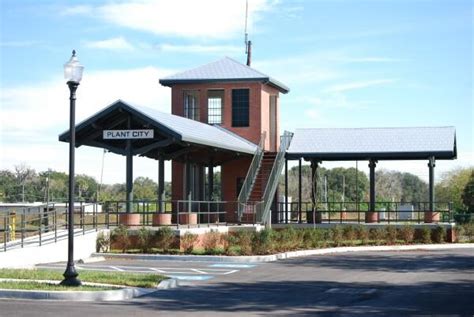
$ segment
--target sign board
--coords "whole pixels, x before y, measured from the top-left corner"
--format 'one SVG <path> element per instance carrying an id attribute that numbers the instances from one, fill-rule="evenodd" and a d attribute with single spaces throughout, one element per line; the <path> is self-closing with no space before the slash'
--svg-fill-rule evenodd
<path id="1" fill-rule="evenodd" d="M 141 130 L 103 130 L 103 139 L 153 139 L 154 137 L 154 130 L 152 129 L 143 129 Z"/>

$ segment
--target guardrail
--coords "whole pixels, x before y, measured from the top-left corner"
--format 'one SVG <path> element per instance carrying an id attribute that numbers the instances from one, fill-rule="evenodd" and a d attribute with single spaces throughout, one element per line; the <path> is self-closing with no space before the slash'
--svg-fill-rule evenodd
<path id="1" fill-rule="evenodd" d="M 57 242 L 58 238 L 58 233 L 62 230 L 66 230 L 68 226 L 68 204 L 61 204 L 52 203 L 31 207 L 17 207 L 0 215 L 0 241 L 3 251 L 16 247 L 23 247 L 27 244 L 37 244 L 41 246 L 44 241 L 53 242 Z M 97 204 L 89 203 L 79 203 L 75 205 L 74 218 L 75 227 L 82 229 L 82 235 L 89 229 L 97 229 L 99 224 L 97 208 Z M 92 212 L 85 212 L 86 207 L 92 206 Z"/>
<path id="2" fill-rule="evenodd" d="M 369 210 L 369 202 L 335 202 L 319 203 L 315 206 L 310 202 L 290 202 L 292 203 L 278 202 L 278 209 L 276 217 L 277 223 L 340 223 L 351 222 L 364 223 L 366 218 L 366 214 L 371 213 Z M 453 222 L 452 202 L 435 202 L 436 209 L 432 212 L 429 208 L 429 202 L 415 202 L 411 203 L 401 202 L 377 202 L 376 205 L 377 222 L 390 224 L 394 222 L 421 223 L 425 222 L 425 213 L 439 213 L 441 222 Z M 406 210 L 407 206 L 411 206 L 411 210 Z M 288 212 L 285 211 L 288 205 Z"/>

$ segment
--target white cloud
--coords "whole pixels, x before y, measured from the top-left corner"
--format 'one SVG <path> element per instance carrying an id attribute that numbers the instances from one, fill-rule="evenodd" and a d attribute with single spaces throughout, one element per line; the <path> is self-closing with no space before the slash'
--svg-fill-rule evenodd
<path id="1" fill-rule="evenodd" d="M 375 80 L 357 81 L 356 81 L 348 83 L 331 85 L 324 90 L 326 92 L 341 92 L 350 90 L 361 89 L 370 87 L 375 86 L 387 84 L 395 82 L 398 79 L 379 79 Z"/>
<path id="2" fill-rule="evenodd" d="M 85 44 L 86 47 L 91 48 L 101 49 L 114 50 L 128 50 L 130 51 L 135 49 L 133 45 L 124 38 L 122 37 L 115 37 L 117 38 L 105 39 L 107 40 L 93 41 L 87 41 Z"/>
<path id="3" fill-rule="evenodd" d="M 201 37 L 206 38 L 225 38 L 244 32 L 245 0 L 202 0 L 198 1 L 180 0 L 136 0 L 119 3 L 110 3 L 93 7 L 89 6 L 79 6 L 66 9 L 62 14 L 91 14 L 101 19 L 120 26 L 161 35 L 174 36 L 189 38 Z M 249 29 L 251 29 L 255 21 L 259 19 L 259 13 L 270 9 L 272 4 L 269 0 L 250 0 L 249 5 Z"/>
<path id="4" fill-rule="evenodd" d="M 161 44 L 156 46 L 157 49 L 164 52 L 197 54 L 195 53 L 218 53 L 224 55 L 229 55 L 234 53 L 243 51 L 243 46 L 241 47 L 230 45 L 181 45 L 165 44 Z"/>
<path id="5" fill-rule="evenodd" d="M 35 86 L 18 86 L 6 88 L 2 88 L 0 115 L 0 132 L 1 154 L 0 169 L 6 168 L 11 169 L 14 165 L 23 162 L 38 170 L 44 170 L 51 168 L 67 172 L 67 144 L 58 141 L 58 135 L 68 129 L 69 110 L 68 89 L 63 79 L 58 77 L 46 82 L 40 83 Z M 134 69 L 86 72 L 77 92 L 76 117 L 77 123 L 95 113 L 116 100 L 120 99 L 166 112 L 170 112 L 170 89 L 159 85 L 158 79 L 167 75 L 174 71 L 152 67 Z M 77 150 L 77 172 L 94 175 L 101 165 L 101 151 L 96 149 L 81 147 Z M 136 168 L 139 173 L 149 173 L 157 163 L 152 160 L 143 163 L 141 158 Z M 117 173 L 112 169 L 109 174 L 105 174 L 104 182 L 123 182 L 121 173 Z M 120 172 L 123 167 L 120 159 L 109 159 L 111 166 L 116 167 Z M 151 171 L 151 175 L 145 174 L 138 174 L 156 178 L 156 173 Z"/>

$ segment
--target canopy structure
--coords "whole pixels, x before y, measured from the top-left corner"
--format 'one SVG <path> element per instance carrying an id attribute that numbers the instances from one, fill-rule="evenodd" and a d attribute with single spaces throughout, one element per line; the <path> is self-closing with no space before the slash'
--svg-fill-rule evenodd
<path id="1" fill-rule="evenodd" d="M 161 158 L 165 160 L 188 161 L 200 164 L 208 164 L 211 157 L 214 165 L 218 165 L 225 161 L 231 160 L 242 155 L 253 155 L 257 148 L 256 145 L 233 133 L 220 127 L 206 124 L 178 116 L 135 105 L 133 106 L 121 100 L 119 100 L 78 124 L 76 128 L 76 143 L 78 147 L 84 145 L 106 149 L 116 154 L 127 155 L 130 147 L 132 155 L 138 155 L 156 159 Z M 133 139 L 104 139 L 104 130 L 138 130 L 153 130 L 153 138 Z M 70 142 L 69 130 L 59 136 L 59 141 Z"/>
<path id="2" fill-rule="evenodd" d="M 410 128 L 353 128 L 305 129 L 296 129 L 291 144 L 286 154 L 287 159 L 296 159 L 300 158 L 330 161 L 359 160 L 423 160 L 432 157 L 436 159 L 455 159 L 457 155 L 455 127 L 422 127 Z"/>
<path id="3" fill-rule="evenodd" d="M 457 158 L 456 135 L 454 127 L 409 127 L 405 128 L 355 128 L 303 129 L 296 129 L 290 146 L 285 155 L 286 160 L 299 160 L 299 202 L 302 198 L 301 183 L 301 159 L 311 161 L 312 175 L 312 183 L 315 187 L 315 177 L 318 164 L 323 161 L 352 161 L 365 160 L 369 161 L 370 175 L 369 173 L 370 191 L 369 211 L 373 213 L 375 209 L 375 170 L 378 160 L 428 160 L 429 174 L 429 206 L 430 212 L 435 212 L 434 193 L 434 169 L 436 159 L 453 159 Z M 285 182 L 285 196 L 288 196 L 287 182 Z M 286 166 L 285 175 L 286 181 L 288 172 Z M 376 221 L 372 217 L 369 222 Z M 373 217 L 369 212 L 366 216 Z M 431 218 L 426 222 L 432 222 Z"/>

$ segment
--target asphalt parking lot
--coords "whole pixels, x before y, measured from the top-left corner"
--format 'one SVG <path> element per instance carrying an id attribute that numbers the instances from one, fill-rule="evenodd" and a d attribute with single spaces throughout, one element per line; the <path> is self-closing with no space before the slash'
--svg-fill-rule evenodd
<path id="1" fill-rule="evenodd" d="M 118 260 L 79 265 L 79 269 L 91 269 L 135 271 L 153 271 L 180 279 L 184 286 L 175 289 L 159 291 L 147 296 L 126 302 L 98 302 L 92 303 L 14 300 L 0 300 L 0 316 L 54 316 L 66 314 L 70 316 L 153 316 L 162 315 L 185 316 L 221 316 L 225 315 L 248 316 L 274 315 L 348 316 L 474 316 L 474 249 L 463 250 L 380 252 L 371 252 L 304 257 L 269 263 L 257 263 L 239 267 L 239 263 L 185 262 Z"/>

